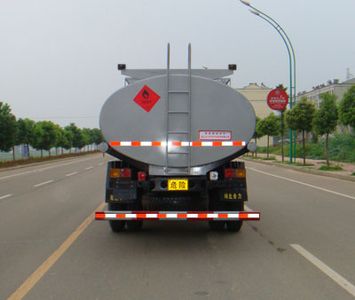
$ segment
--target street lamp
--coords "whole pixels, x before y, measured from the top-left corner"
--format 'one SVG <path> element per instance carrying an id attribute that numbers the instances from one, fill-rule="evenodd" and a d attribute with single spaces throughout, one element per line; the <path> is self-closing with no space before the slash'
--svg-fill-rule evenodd
<path id="1" fill-rule="evenodd" d="M 289 60 L 289 65 L 290 75 L 289 73 L 290 81 L 290 109 L 291 109 L 296 99 L 296 61 L 294 49 L 290 40 L 286 33 L 279 23 L 277 22 L 271 17 L 255 7 L 250 4 L 252 3 L 248 0 L 240 0 L 243 4 L 251 8 L 250 12 L 266 21 L 268 23 L 278 32 L 284 42 L 287 49 Z M 290 146 L 289 151 L 289 161 L 291 164 L 293 160 L 293 156 L 296 157 L 296 143 L 293 142 L 293 133 L 291 129 L 289 131 Z M 294 148 L 292 147 L 294 143 Z"/>

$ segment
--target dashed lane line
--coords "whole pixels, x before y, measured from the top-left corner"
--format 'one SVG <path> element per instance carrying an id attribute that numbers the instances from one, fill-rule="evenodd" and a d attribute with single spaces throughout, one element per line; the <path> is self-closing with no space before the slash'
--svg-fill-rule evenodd
<path id="1" fill-rule="evenodd" d="M 78 174 L 78 172 L 71 172 L 73 173 L 69 173 L 64 176 L 67 176 L 68 177 Z"/>
<path id="2" fill-rule="evenodd" d="M 78 163 L 85 161 L 97 159 L 98 158 L 89 158 L 85 159 L 77 160 L 72 160 L 69 162 L 61 164 L 57 164 L 46 167 L 28 171 L 23 172 L 9 175 L 0 177 L 0 180 L 2 180 L 19 176 L 33 173 L 40 172 L 51 169 L 68 165 Z"/>
<path id="3" fill-rule="evenodd" d="M 53 180 L 49 180 L 35 185 L 34 186 L 34 187 L 38 187 L 51 183 L 55 181 Z"/>
<path id="4" fill-rule="evenodd" d="M 346 194 L 341 193 L 331 190 L 320 187 L 296 180 L 282 176 L 280 176 L 267 172 L 263 171 L 250 167 L 247 168 L 247 169 L 263 174 L 274 177 L 280 179 L 295 183 L 309 187 L 320 190 L 326 192 L 334 194 L 340 196 L 348 198 L 353 199 L 355 200 L 355 196 L 351 196 Z"/>
<path id="5" fill-rule="evenodd" d="M 84 169 L 87 170 L 93 169 L 93 166 L 90 166 L 88 167 Z"/>
<path id="6" fill-rule="evenodd" d="M 7 195 L 0 196 L 0 200 L 2 200 L 8 198 L 12 196 L 12 194 L 5 194 Z"/>
<path id="7" fill-rule="evenodd" d="M 306 259 L 320 270 L 344 289 L 354 297 L 355 297 L 355 286 L 342 276 L 338 273 L 332 269 L 300 245 L 296 244 L 290 244 L 290 246 Z"/>

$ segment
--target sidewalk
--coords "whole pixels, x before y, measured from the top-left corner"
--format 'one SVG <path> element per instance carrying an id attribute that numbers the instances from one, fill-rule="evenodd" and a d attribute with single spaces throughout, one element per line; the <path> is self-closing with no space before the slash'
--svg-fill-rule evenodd
<path id="1" fill-rule="evenodd" d="M 325 171 L 319 170 L 320 167 L 326 165 L 326 161 L 324 160 L 306 159 L 306 166 L 302 166 L 303 162 L 303 158 L 296 158 L 296 163 L 300 165 L 291 164 L 293 165 L 288 164 L 288 156 L 285 156 L 284 163 L 281 162 L 283 158 L 279 155 L 270 154 L 269 157 L 271 158 L 275 158 L 275 160 L 263 160 L 268 156 L 264 153 L 257 153 L 257 159 L 253 158 L 250 153 L 248 155 L 244 155 L 243 159 L 261 163 L 266 164 L 272 164 L 287 168 L 291 168 L 302 172 L 311 173 L 319 175 L 332 177 L 346 180 L 355 181 L 355 176 L 351 174 L 355 173 L 355 164 L 341 162 L 331 161 L 331 165 L 338 165 L 344 170 L 338 171 Z"/>

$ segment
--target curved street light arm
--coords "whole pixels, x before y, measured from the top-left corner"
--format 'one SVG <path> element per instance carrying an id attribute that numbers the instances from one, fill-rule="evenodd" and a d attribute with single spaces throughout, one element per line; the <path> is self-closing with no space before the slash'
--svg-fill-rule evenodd
<path id="1" fill-rule="evenodd" d="M 259 17 L 265 17 L 262 19 L 269 21 L 269 25 L 270 23 L 278 32 L 282 32 L 282 33 L 286 39 L 291 49 L 293 62 L 294 66 L 293 71 L 294 72 L 293 76 L 294 86 L 293 85 L 294 92 L 293 90 L 295 101 L 296 99 L 296 61 L 295 52 L 292 43 L 284 30 L 278 22 L 270 16 L 265 13 L 252 5 L 249 2 L 248 6 L 257 12 Z M 290 89 L 291 95 L 292 93 L 292 87 L 291 85 Z"/>
<path id="2" fill-rule="evenodd" d="M 267 22 L 278 32 L 282 39 L 286 47 L 288 53 L 290 69 L 290 101 L 290 106 L 292 109 L 292 101 L 293 97 L 292 92 L 292 61 L 290 49 L 289 45 L 285 37 L 281 32 L 278 26 L 275 26 L 270 20 L 266 18 L 262 15 L 261 14 L 257 14 L 257 16 L 258 16 Z"/>

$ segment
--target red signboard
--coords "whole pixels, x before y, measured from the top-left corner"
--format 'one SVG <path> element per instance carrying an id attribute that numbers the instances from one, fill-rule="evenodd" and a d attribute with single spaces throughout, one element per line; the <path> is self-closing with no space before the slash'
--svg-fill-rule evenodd
<path id="1" fill-rule="evenodd" d="M 279 88 L 277 88 L 270 91 L 267 97 L 267 103 L 270 108 L 274 110 L 282 111 L 286 109 L 288 102 L 288 97 L 287 93 L 283 90 Z"/>
<path id="2" fill-rule="evenodd" d="M 158 101 L 160 97 L 156 92 L 146 85 L 145 85 L 138 93 L 134 99 L 133 100 L 142 108 L 147 112 L 150 112 L 154 106 Z"/>

